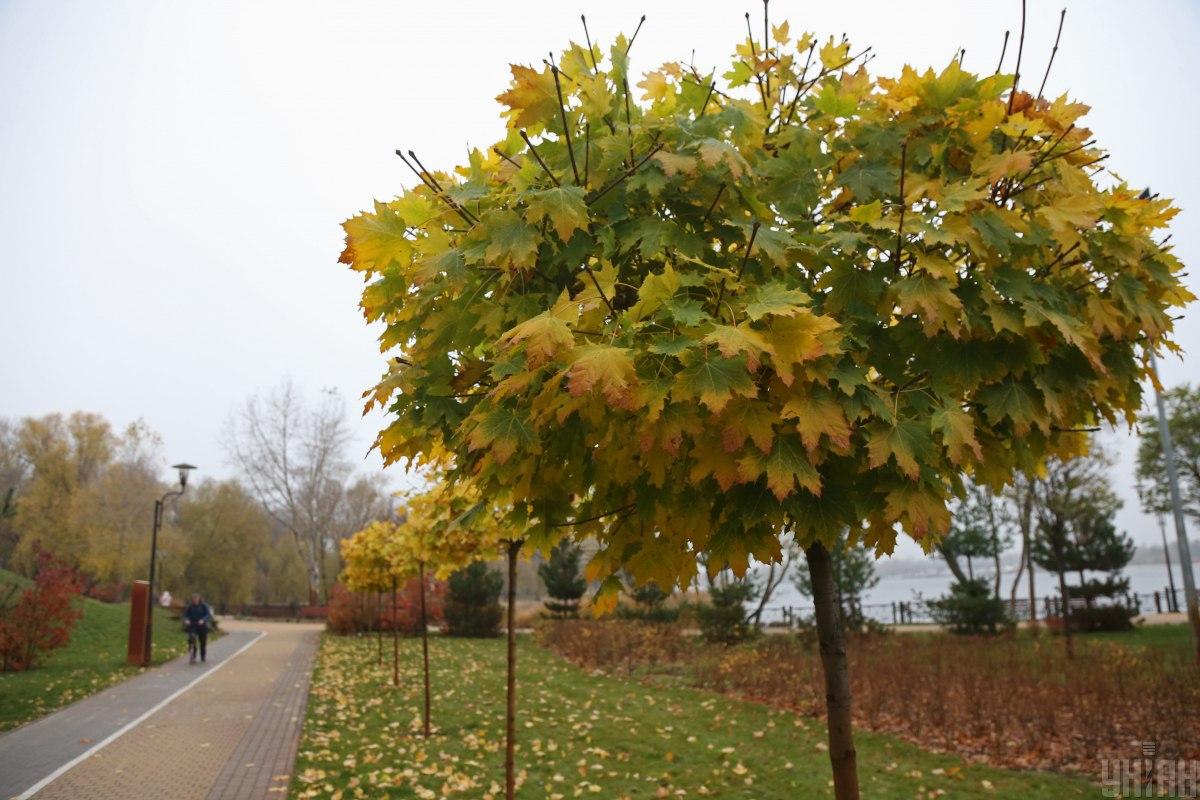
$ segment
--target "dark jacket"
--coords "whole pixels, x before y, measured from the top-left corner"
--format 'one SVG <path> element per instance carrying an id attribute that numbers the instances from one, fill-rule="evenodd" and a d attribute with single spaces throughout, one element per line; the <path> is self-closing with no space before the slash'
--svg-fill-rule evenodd
<path id="1" fill-rule="evenodd" d="M 185 625 L 189 626 L 204 623 L 205 627 L 209 625 L 212 615 L 211 610 L 207 604 L 203 602 L 197 604 L 189 603 L 183 610 L 182 618 Z"/>

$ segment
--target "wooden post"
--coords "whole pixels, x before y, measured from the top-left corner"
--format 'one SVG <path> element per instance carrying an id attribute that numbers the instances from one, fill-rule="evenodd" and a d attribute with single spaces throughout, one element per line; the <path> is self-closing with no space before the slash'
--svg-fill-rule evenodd
<path id="1" fill-rule="evenodd" d="M 424 680 L 424 701 L 423 732 L 426 739 L 430 736 L 430 683 L 426 602 L 425 594 L 426 592 L 424 566 L 424 561 L 418 561 L 420 589 L 420 622 L 422 639 Z"/>
<path id="2" fill-rule="evenodd" d="M 824 676 L 828 727 L 829 754 L 833 775 L 835 800 L 859 800 L 860 795 L 857 771 L 857 759 L 852 730 L 851 696 L 846 647 L 837 604 L 834 599 L 835 589 L 830 553 L 822 544 L 818 542 L 805 549 L 805 553 L 811 578 L 815 617 Z"/>
<path id="3" fill-rule="evenodd" d="M 393 622 L 392 628 L 393 648 L 393 686 L 398 687 L 399 683 L 398 672 L 398 660 L 399 656 L 398 639 L 398 626 L 394 624 L 394 621 L 397 616 L 397 579 L 394 574 L 391 579 L 391 593 Z"/>
<path id="4" fill-rule="evenodd" d="M 515 773 L 514 762 L 516 727 L 515 721 L 516 711 L 516 650 L 515 617 L 517 559 L 521 543 L 516 541 L 508 543 L 507 633 L 507 692 L 505 764 L 506 800 L 515 800 Z"/>
<path id="5" fill-rule="evenodd" d="M 1156 613 L 1161 614 L 1162 612 L 1162 606 L 1160 594 L 1157 590 L 1154 593 L 1154 601 L 1156 609 Z"/>

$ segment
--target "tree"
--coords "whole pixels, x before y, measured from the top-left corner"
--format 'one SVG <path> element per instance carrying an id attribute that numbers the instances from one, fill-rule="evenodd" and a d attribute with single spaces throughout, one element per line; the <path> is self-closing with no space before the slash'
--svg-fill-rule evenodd
<path id="1" fill-rule="evenodd" d="M 544 603 L 548 612 L 556 618 L 565 618 L 578 616 L 579 603 L 587 588 L 587 582 L 580 576 L 580 564 L 581 552 L 578 546 L 568 541 L 558 544 L 551 552 L 550 558 L 538 568 L 538 574 L 546 588 L 549 599 Z"/>
<path id="2" fill-rule="evenodd" d="M 975 581 L 973 559 L 980 558 L 991 560 L 993 568 L 992 583 L 994 596 L 999 599 L 1001 576 L 1000 556 L 1011 544 L 1009 513 L 1002 496 L 998 496 L 990 487 L 968 482 L 964 495 L 952 508 L 950 531 L 938 546 L 938 551 L 946 561 L 959 583 Z M 967 571 L 964 575 L 959 563 L 960 558 L 966 559 Z"/>
<path id="3" fill-rule="evenodd" d="M 1068 655 L 1073 654 L 1070 594 L 1066 579 L 1067 573 L 1078 571 L 1081 585 L 1085 582 L 1084 571 L 1088 567 L 1082 550 L 1090 538 L 1099 534 L 1102 527 L 1107 525 L 1121 505 L 1110 484 L 1107 476 L 1112 466 L 1112 458 L 1094 442 L 1091 451 L 1085 455 L 1067 459 L 1053 459 L 1047 464 L 1045 477 L 1039 481 L 1034 512 L 1037 520 L 1036 534 L 1031 544 L 1032 561 L 1057 576 L 1062 614 L 1062 624 Z"/>
<path id="4" fill-rule="evenodd" d="M 289 533 L 308 570 L 309 603 L 326 596 L 329 558 L 336 557 L 335 545 L 338 540 L 349 535 L 382 514 L 379 502 L 364 502 L 371 482 L 357 484 L 347 491 L 352 475 L 345 453 L 350 438 L 342 402 L 335 393 L 327 390 L 315 404 L 307 404 L 289 379 L 264 396 L 251 396 L 226 425 L 226 446 L 231 459 L 267 513 Z M 352 513 L 367 506 L 371 513 Z"/>
<path id="5" fill-rule="evenodd" d="M 28 475 L 28 465 L 22 457 L 17 435 L 18 427 L 8 419 L 0 418 L 0 566 L 8 566 L 19 540 L 19 529 L 15 523 L 17 512 L 17 498 Z"/>
<path id="6" fill-rule="evenodd" d="M 1185 513 L 1200 522 L 1200 387 L 1184 384 L 1164 392 L 1164 399 L 1167 409 L 1168 423 L 1174 446 L 1180 487 Z M 1137 476 L 1142 490 L 1140 494 L 1143 507 L 1148 513 L 1171 514 L 1165 462 L 1163 458 L 1158 419 L 1155 414 L 1145 414 L 1138 419 L 1139 439 L 1137 458 Z"/>
<path id="7" fill-rule="evenodd" d="M 852 629 L 862 628 L 866 619 L 862 609 L 862 599 L 865 593 L 877 585 L 880 579 L 875 573 L 873 555 L 861 546 L 848 541 L 844 534 L 831 549 L 829 555 L 835 606 L 840 616 L 841 623 Z M 793 582 L 798 592 L 804 596 L 815 599 L 815 590 L 811 570 L 802 562 L 793 576 Z"/>
<path id="8" fill-rule="evenodd" d="M 37 550 L 43 549 L 66 561 L 68 567 L 79 568 L 88 549 L 86 532 L 77 524 L 76 505 L 80 491 L 97 479 L 112 458 L 116 443 L 110 424 L 99 415 L 80 412 L 66 416 L 55 414 L 21 420 L 16 438 L 21 460 L 27 465 L 27 477 L 16 500 L 14 521 L 19 537 L 14 554 L 14 564 L 22 572 L 33 572 Z"/>
<path id="9" fill-rule="evenodd" d="M 741 40 L 724 86 L 688 65 L 669 63 L 638 82 L 640 101 L 629 90 L 629 40 L 619 37 L 609 52 L 574 44 L 545 69 L 514 65 L 512 86 L 499 97 L 508 126 L 503 140 L 451 172 L 430 171 L 411 150 L 404 158 L 420 185 L 347 221 L 344 260 L 367 281 L 360 303 L 369 324 L 379 323 L 389 369 L 368 399 L 390 416 L 377 441 L 386 461 L 440 465 L 452 481 L 470 478 L 539 549 L 566 534 L 600 543 L 586 574 L 601 583 L 594 605 L 602 611 L 618 601 L 621 568 L 666 587 L 689 583 L 702 553 L 715 571 L 780 560 L 779 530 L 794 530 L 812 574 L 830 723 L 830 755 L 838 798 L 858 797 L 845 648 L 837 622 L 830 551 L 846 528 L 876 552 L 891 551 L 899 530 L 931 546 L 949 527 L 947 505 L 967 473 L 999 490 L 1017 468 L 1035 471 L 1048 455 L 1073 453 L 1082 445 L 1076 429 L 1137 413 L 1145 369 L 1142 349 L 1170 347 L 1171 310 L 1192 298 L 1178 278 L 1182 264 L 1151 237 L 1175 213 L 1170 203 L 1118 183 L 1097 187 L 1090 169 L 1102 155 L 1078 121 L 1087 106 L 1018 91 L 1012 74 L 975 76 L 954 61 L 942 70 L 873 79 L 845 40 L 792 37 L 782 23 L 763 41 Z"/>
<path id="10" fill-rule="evenodd" d="M 203 480 L 180 500 L 176 537 L 184 552 L 167 556 L 183 560 L 180 577 L 185 594 L 199 592 L 212 603 L 220 605 L 239 605 L 250 601 L 253 591 L 257 556 L 269 547 L 271 521 L 254 498 L 239 484 L 233 481 Z"/>

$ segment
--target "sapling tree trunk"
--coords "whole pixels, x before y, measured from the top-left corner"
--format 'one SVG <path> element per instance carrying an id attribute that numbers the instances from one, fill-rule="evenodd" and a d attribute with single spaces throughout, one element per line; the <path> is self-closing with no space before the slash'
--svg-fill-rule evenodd
<path id="1" fill-rule="evenodd" d="M 392 627 L 393 651 L 393 685 L 398 687 L 399 683 L 398 668 L 399 651 L 398 642 L 398 627 L 395 623 L 397 616 L 397 578 L 393 575 L 391 579 L 391 593 L 392 615 L 393 622 Z"/>
<path id="2" fill-rule="evenodd" d="M 377 589 L 376 594 L 376 616 L 375 623 L 377 636 L 378 654 L 378 662 L 381 666 L 384 661 L 383 647 L 382 626 L 383 593 Z"/>
<path id="3" fill-rule="evenodd" d="M 515 541 L 508 544 L 508 559 L 507 618 L 507 696 L 505 770 L 506 788 L 506 800 L 515 800 L 515 775 L 514 762 L 516 727 L 516 651 L 515 612 L 517 569 L 517 558 L 522 542 Z"/>
<path id="4" fill-rule="evenodd" d="M 423 721 L 424 735 L 427 739 L 430 735 L 430 687 L 427 614 L 426 607 L 424 562 L 418 562 L 420 589 L 420 622 L 422 639 L 424 682 L 424 712 Z"/>
<path id="5" fill-rule="evenodd" d="M 851 694 L 845 640 L 835 596 L 836 590 L 830 553 L 821 543 L 817 542 L 805 549 L 812 586 L 812 595 L 815 608 L 814 613 L 825 682 L 829 753 L 833 775 L 836 800 L 859 800 L 856 751 L 853 739 L 851 711 Z"/>

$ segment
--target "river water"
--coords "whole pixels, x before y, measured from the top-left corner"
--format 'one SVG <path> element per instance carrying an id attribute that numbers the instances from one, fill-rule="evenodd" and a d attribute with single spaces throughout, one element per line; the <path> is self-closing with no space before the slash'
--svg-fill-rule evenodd
<path id="1" fill-rule="evenodd" d="M 937 562 L 930 562 L 930 573 L 916 576 L 894 576 L 882 577 L 877 585 L 866 594 L 863 600 L 864 604 L 890 604 L 894 602 L 911 602 L 920 599 L 934 599 L 947 593 L 953 580 L 952 574 Z M 1165 593 L 1168 583 L 1166 564 L 1137 564 L 1125 567 L 1122 574 L 1130 580 L 1130 592 L 1141 595 L 1151 595 L 1157 591 Z M 808 607 L 812 603 L 797 591 L 789 580 L 779 587 L 770 600 L 770 607 L 785 606 Z M 1038 599 L 1057 595 L 1056 579 L 1052 574 L 1035 569 L 1035 589 Z M 1008 598 L 1015 575 L 1015 568 L 1002 570 L 1002 597 Z M 1179 598 L 1182 603 L 1183 586 L 1178 563 L 1173 560 L 1172 571 Z M 975 577 L 983 577 L 992 575 L 990 563 L 975 563 Z M 1017 597 L 1025 599 L 1028 595 L 1027 575 L 1022 575 Z M 1200 560 L 1194 563 L 1194 574 L 1200 574 Z M 1078 583 L 1078 577 L 1069 574 L 1068 583 Z M 1153 600 L 1148 601 L 1152 611 Z"/>

